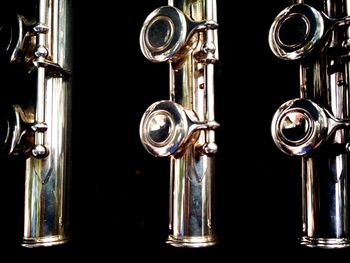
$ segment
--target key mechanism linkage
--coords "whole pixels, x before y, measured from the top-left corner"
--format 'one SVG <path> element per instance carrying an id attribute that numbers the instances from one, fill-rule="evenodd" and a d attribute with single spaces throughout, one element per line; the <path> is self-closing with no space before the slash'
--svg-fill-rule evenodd
<path id="1" fill-rule="evenodd" d="M 350 19 L 348 11 L 349 1 L 326 0 L 320 11 L 309 5 L 307 0 L 302 4 L 294 4 L 279 13 L 271 26 L 269 34 L 269 43 L 272 51 L 278 58 L 290 61 L 295 60 L 299 61 L 300 97 L 286 102 L 278 109 L 273 118 L 271 129 L 273 139 L 278 148 L 287 154 L 294 156 L 301 156 L 302 200 L 302 222 L 300 243 L 309 247 L 336 248 L 348 247 L 350 244 L 349 233 L 348 172 L 350 135 L 349 130 L 350 123 L 349 92 L 350 75 L 349 54 L 349 29 Z"/>
<path id="2" fill-rule="evenodd" d="M 22 246 L 27 247 L 38 247 L 62 244 L 70 239 L 70 230 L 68 206 L 68 187 L 71 168 L 69 160 L 70 156 L 70 142 L 71 82 L 72 58 L 71 54 L 72 26 L 72 0 L 36 0 L 37 11 L 29 20 L 18 14 L 7 14 L 1 17 L 0 26 L 0 61 L 8 64 L 7 67 L 13 67 L 17 74 L 26 74 L 31 77 L 24 83 L 29 87 L 22 87 L 34 92 L 28 99 L 24 108 L 17 104 L 11 105 L 1 105 L 3 110 L 0 114 L 0 148 L 5 155 L 22 155 L 26 158 L 25 179 L 24 232 Z"/>
<path id="3" fill-rule="evenodd" d="M 171 162 L 170 197 L 170 217 L 168 243 L 173 246 L 186 247 L 201 247 L 213 245 L 216 241 L 213 206 L 214 155 L 217 151 L 214 130 L 220 126 L 214 119 L 214 63 L 218 60 L 217 42 L 216 1 L 178 1 L 169 1 L 169 6 L 163 6 L 153 11 L 146 19 L 143 25 L 140 36 L 140 46 L 145 57 L 153 62 L 168 62 L 170 78 L 170 99 L 153 103 L 145 112 L 140 122 L 140 135 L 141 141 L 148 152 L 157 157 L 170 156 Z"/>

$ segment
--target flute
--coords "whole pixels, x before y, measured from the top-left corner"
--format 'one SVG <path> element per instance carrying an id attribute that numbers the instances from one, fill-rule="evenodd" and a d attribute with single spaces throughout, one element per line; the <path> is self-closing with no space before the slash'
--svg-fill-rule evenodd
<path id="1" fill-rule="evenodd" d="M 14 67 L 20 76 L 27 75 L 25 81 L 26 89 L 32 93 L 22 105 L 16 104 L 8 106 L 6 111 L 1 116 L 2 129 L 1 146 L 6 155 L 20 155 L 26 158 L 25 167 L 24 231 L 22 246 L 27 247 L 37 247 L 57 245 L 64 243 L 70 239 L 69 209 L 69 179 L 71 171 L 71 124 L 72 52 L 72 0 L 36 0 L 34 8 L 35 12 L 27 17 L 13 13 L 3 20 L 1 27 L 1 59 L 8 62 L 8 67 Z"/>
<path id="2" fill-rule="evenodd" d="M 218 58 L 216 0 L 169 0 L 167 5 L 153 11 L 146 19 L 143 25 L 140 36 L 140 44 L 142 52 L 146 58 L 153 62 L 169 62 L 169 90 L 170 98 L 153 104 L 145 111 L 140 124 L 140 135 L 141 141 L 147 151 L 157 157 L 170 156 L 170 191 L 169 214 L 169 233 L 167 243 L 173 246 L 182 247 L 204 247 L 216 244 L 214 212 L 214 157 L 217 151 L 214 130 L 220 126 L 215 120 L 214 109 L 214 65 Z"/>
<path id="3" fill-rule="evenodd" d="M 349 137 L 350 116 L 349 103 L 349 83 L 350 79 L 349 54 L 349 13 L 350 1 L 344 0 L 328 0 L 317 3 L 313 1 L 317 6 L 308 5 L 309 1 L 299 1 L 283 10 L 276 18 L 271 27 L 269 35 L 269 44 L 274 54 L 278 57 L 285 60 L 298 60 L 300 64 L 299 78 L 300 82 L 300 97 L 286 102 L 278 109 L 273 118 L 271 130 L 274 142 L 281 151 L 292 156 L 301 156 L 302 202 L 302 225 L 300 243 L 305 246 L 327 248 L 340 248 L 349 246 L 349 214 L 348 191 Z"/>

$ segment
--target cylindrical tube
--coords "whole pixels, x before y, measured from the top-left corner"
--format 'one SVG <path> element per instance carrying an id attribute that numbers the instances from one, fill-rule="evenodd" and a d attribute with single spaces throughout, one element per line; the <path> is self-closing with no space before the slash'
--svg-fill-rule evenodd
<path id="1" fill-rule="evenodd" d="M 343 129 L 335 132 L 324 147 L 312 156 L 302 158 L 302 234 L 301 243 L 307 246 L 328 248 L 349 246 L 349 221 L 348 188 L 348 169 L 349 157 L 347 152 L 340 153 L 331 150 L 334 145 L 343 145 L 349 141 L 349 132 Z M 340 56 L 349 56 L 346 49 L 341 49 L 342 44 L 349 41 L 348 28 L 335 28 L 330 36 L 329 43 L 313 60 L 302 63 L 301 67 L 300 84 L 302 97 L 309 99 L 321 105 L 339 119 L 346 119 L 350 118 L 349 103 L 349 63 L 347 59 L 341 60 Z M 350 1 L 340 0 L 327 0 L 323 11 L 332 18 L 340 18 L 350 15 L 346 11 Z"/>
<path id="2" fill-rule="evenodd" d="M 44 134 L 44 143 L 48 150 L 48 155 L 43 159 L 31 157 L 26 162 L 25 197 L 25 220 L 23 241 L 22 245 L 27 247 L 48 246 L 63 243 L 70 239 L 69 222 L 69 179 L 71 171 L 70 157 L 71 109 L 71 77 L 66 74 L 59 74 L 45 70 L 43 109 L 39 109 L 44 113 L 44 119 L 40 120 L 47 124 L 47 129 Z M 39 9 L 39 17 L 46 20 L 39 23 L 45 23 L 48 27 L 46 46 L 50 62 L 60 68 L 67 73 L 72 70 L 72 0 L 40 0 L 40 8 L 45 7 L 44 11 Z"/>
<path id="3" fill-rule="evenodd" d="M 199 145 L 204 145 L 210 136 L 206 136 L 206 132 L 212 133 L 210 131 L 201 131 L 197 143 L 186 148 L 184 154 L 179 157 L 171 157 L 170 186 L 170 197 L 169 230 L 168 243 L 174 246 L 185 247 L 203 247 L 212 245 L 216 243 L 215 227 L 214 220 L 214 202 L 213 198 L 214 188 L 214 158 L 207 155 L 201 155 L 198 150 Z M 205 118 L 214 118 L 211 107 L 208 116 L 206 102 L 213 103 L 213 97 L 207 98 L 207 96 L 214 96 L 212 86 L 210 87 L 209 92 L 206 88 L 207 70 L 208 65 L 198 62 L 194 57 L 194 50 L 188 53 L 179 63 L 170 63 L 170 100 L 182 105 L 186 109 L 195 112 L 200 121 L 209 121 Z M 182 11 L 189 17 L 198 21 L 211 19 L 205 16 L 207 15 L 206 7 L 213 1 L 197 1 L 169 0 L 169 5 L 173 5 Z M 202 46 L 206 40 L 206 33 L 202 32 L 192 36 L 198 40 L 198 46 Z M 211 15 L 215 14 L 216 10 L 212 10 Z M 211 81 L 208 85 L 213 85 L 212 77 Z M 212 69 L 209 74 L 213 74 Z M 213 93 L 208 95 L 207 92 Z"/>

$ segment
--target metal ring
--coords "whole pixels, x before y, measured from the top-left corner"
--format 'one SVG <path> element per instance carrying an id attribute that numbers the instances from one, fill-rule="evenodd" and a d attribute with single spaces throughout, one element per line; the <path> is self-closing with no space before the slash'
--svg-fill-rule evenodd
<path id="1" fill-rule="evenodd" d="M 269 44 L 272 51 L 276 56 L 282 59 L 289 60 L 294 60 L 299 59 L 304 57 L 317 47 L 317 46 L 324 36 L 326 31 L 325 24 L 325 18 L 323 14 L 314 8 L 305 4 L 297 4 L 286 8 L 277 16 L 270 29 L 269 34 Z M 287 21 L 300 16 L 305 23 L 306 29 L 303 38 L 294 44 L 290 44 L 286 43 L 282 40 L 280 35 L 283 24 Z"/>
<path id="2" fill-rule="evenodd" d="M 145 112 L 141 120 L 140 127 L 140 137 L 142 143 L 148 152 L 155 156 L 160 156 L 162 157 L 171 155 L 178 151 L 185 143 L 187 141 L 189 133 L 189 124 L 187 116 L 184 110 L 180 105 L 170 101 L 158 101 L 160 102 L 153 103 Z M 164 140 L 158 140 L 156 136 L 151 135 L 153 125 L 152 123 L 158 115 L 164 120 L 161 121 L 169 121 L 169 124 L 164 125 L 166 131 L 158 137 Z M 163 136 L 165 134 L 168 136 Z"/>
<path id="3" fill-rule="evenodd" d="M 188 24 L 185 15 L 177 8 L 170 6 L 164 6 L 153 11 L 146 19 L 141 30 L 140 37 L 140 45 L 143 55 L 152 62 L 163 62 L 170 59 L 184 46 L 188 32 Z M 163 44 L 158 46 L 151 43 L 150 38 L 151 37 L 150 33 L 157 33 L 157 29 L 159 34 L 166 38 Z"/>
<path id="4" fill-rule="evenodd" d="M 328 130 L 328 118 L 324 110 L 314 102 L 306 99 L 295 99 L 286 102 L 277 110 L 272 120 L 271 131 L 273 139 L 277 147 L 286 154 L 293 155 L 299 155 L 299 156 L 307 154 L 318 147 L 326 139 Z M 304 126 L 304 134 L 301 134 L 302 136 L 292 139 L 286 135 L 285 131 L 283 131 L 283 122 L 289 118 L 291 113 L 300 114 L 307 124 L 307 131 Z"/>

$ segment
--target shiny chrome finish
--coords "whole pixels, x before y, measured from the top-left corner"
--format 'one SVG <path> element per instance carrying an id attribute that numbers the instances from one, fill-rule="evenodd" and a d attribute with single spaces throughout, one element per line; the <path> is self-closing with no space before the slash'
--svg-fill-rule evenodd
<path id="1" fill-rule="evenodd" d="M 70 163 L 71 95 L 72 45 L 72 0 L 37 0 L 38 7 L 36 20 L 30 23 L 20 15 L 16 15 L 12 21 L 5 25 L 12 33 L 10 38 L 3 34 L 0 38 L 9 44 L 2 47 L 2 55 L 11 63 L 22 63 L 26 66 L 28 73 L 35 76 L 35 102 L 27 105 L 25 109 L 15 105 L 1 116 L 1 128 L 7 131 L 1 143 L 8 154 L 17 155 L 21 154 L 26 156 L 24 218 L 24 233 L 22 246 L 27 247 L 33 247 L 50 246 L 64 243 L 70 239 L 68 195 L 69 181 L 71 169 Z M 27 84 L 33 87 L 33 82 Z M 29 103 L 33 98 L 28 98 Z"/>
<path id="2" fill-rule="evenodd" d="M 161 101 L 153 104 L 147 109 L 141 121 L 140 128 L 140 132 L 141 140 L 147 151 L 155 156 L 160 157 L 179 154 L 188 147 L 190 143 L 195 143 L 198 138 L 199 134 L 194 135 L 194 133 L 203 130 L 217 129 L 220 125 L 214 121 L 208 122 L 206 121 L 202 122 L 198 121 L 194 112 L 186 110 L 180 105 L 171 101 Z"/>
<path id="3" fill-rule="evenodd" d="M 195 21 L 184 15 L 185 14 L 175 7 L 171 6 L 164 6 L 155 10 L 146 18 L 140 34 L 140 43 L 141 49 L 145 57 L 151 61 L 156 62 L 164 62 L 170 59 L 175 60 L 188 51 L 186 45 L 195 32 L 204 31 L 211 29 L 216 29 L 218 26 L 215 21 Z"/>
<path id="4" fill-rule="evenodd" d="M 326 109 L 322 108 L 310 100 L 304 99 L 295 99 L 287 102 L 282 105 L 275 114 L 272 123 L 272 135 L 275 143 L 280 150 L 290 155 L 297 155 L 301 156 L 309 154 L 329 138 L 335 131 L 349 127 L 350 127 L 350 119 L 337 119 Z"/>
<path id="5" fill-rule="evenodd" d="M 269 38 L 270 46 L 275 55 L 283 59 L 300 59 L 300 99 L 291 100 L 282 105 L 273 118 L 272 132 L 275 143 L 281 150 L 288 154 L 302 156 L 302 231 L 300 243 L 309 247 L 332 248 L 341 248 L 350 246 L 349 228 L 348 176 L 349 152 L 349 120 L 350 116 L 349 101 L 350 68 L 349 63 L 349 30 L 350 0 L 326 0 L 324 4 L 324 10 L 318 10 L 305 4 L 295 5 L 286 9 L 277 17 L 271 28 Z M 288 43 L 286 39 L 278 40 L 281 35 L 288 36 L 288 30 L 291 37 Z M 308 18 L 309 13 L 301 12 L 307 10 L 313 14 Z M 297 29 L 301 22 L 301 35 Z"/>
<path id="6" fill-rule="evenodd" d="M 168 0 L 169 6 L 159 8 L 148 16 L 141 31 L 140 40 L 141 49 L 146 58 L 154 62 L 169 61 L 170 83 L 170 100 L 157 102 L 149 107 L 142 118 L 140 126 L 140 134 L 141 140 L 147 151 L 156 156 L 171 156 L 169 234 L 167 243 L 173 246 L 182 247 L 204 247 L 216 244 L 213 195 L 214 183 L 214 156 L 217 150 L 214 131 L 219 125 L 215 122 L 214 109 L 214 64 L 218 58 L 217 43 L 216 0 Z"/>
<path id="7" fill-rule="evenodd" d="M 38 30 L 34 62 L 42 62 L 36 67 L 37 73 L 37 99 L 35 119 L 35 123 L 45 124 L 48 128 L 35 131 L 34 145 L 31 152 L 32 156 L 27 159 L 25 190 L 25 219 L 23 245 L 28 247 L 43 246 L 49 246 L 63 243 L 70 239 L 68 205 L 68 188 L 70 169 L 69 159 L 70 139 L 71 79 L 68 75 L 72 69 L 72 13 L 72 0 L 39 0 L 39 18 L 35 29 L 40 29 L 39 25 L 43 25 L 44 30 Z M 50 67 L 53 63 L 56 67 Z"/>
<path id="8" fill-rule="evenodd" d="M 271 27 L 269 35 L 269 42 L 271 49 L 276 56 L 282 59 L 291 60 L 295 60 L 306 56 L 320 44 L 335 27 L 348 26 L 350 23 L 350 17 L 332 18 L 310 6 L 305 4 L 295 4 L 282 11 L 276 18 Z"/>

